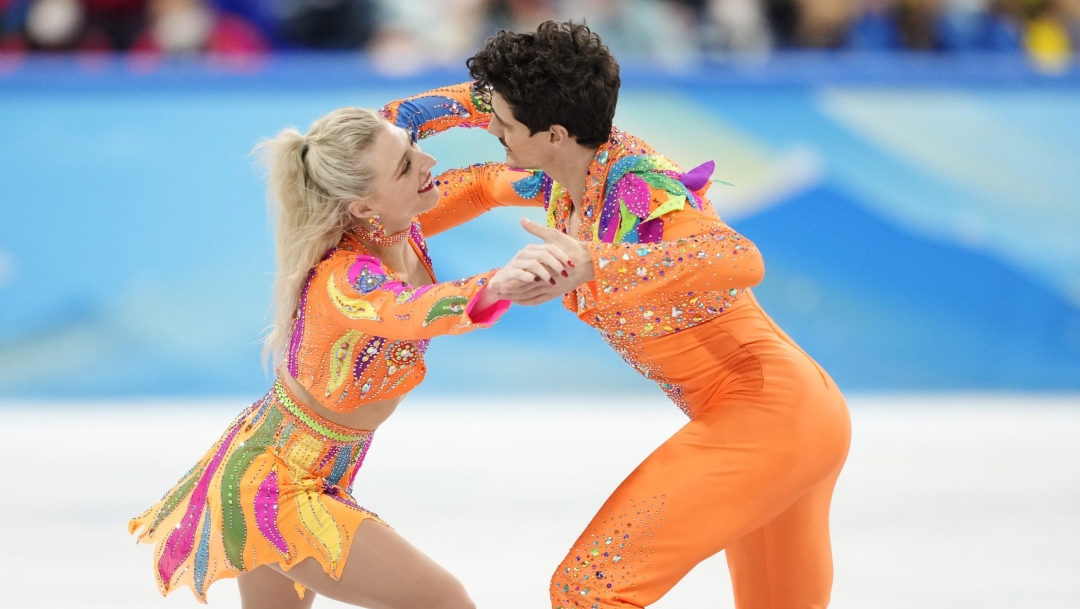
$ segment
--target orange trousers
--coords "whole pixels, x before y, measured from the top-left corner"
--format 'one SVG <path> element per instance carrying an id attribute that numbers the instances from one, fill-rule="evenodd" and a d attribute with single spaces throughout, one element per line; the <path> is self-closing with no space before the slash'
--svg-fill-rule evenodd
<path id="1" fill-rule="evenodd" d="M 803 609 L 827 607 L 833 578 L 828 515 L 834 486 L 847 454 L 850 438 L 850 420 L 844 399 L 834 382 L 768 318 L 748 291 L 736 306 L 720 317 L 685 331 L 649 341 L 636 354 L 683 390 L 693 418 L 626 478 L 600 509 L 553 575 L 550 589 L 553 607 L 590 609 L 644 607 L 656 602 L 701 561 L 725 549 L 738 609 Z"/>

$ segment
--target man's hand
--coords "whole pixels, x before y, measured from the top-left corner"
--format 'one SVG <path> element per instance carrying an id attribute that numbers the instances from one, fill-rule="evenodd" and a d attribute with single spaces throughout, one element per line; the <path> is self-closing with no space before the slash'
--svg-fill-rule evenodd
<path id="1" fill-rule="evenodd" d="M 522 226 L 528 232 L 542 239 L 544 244 L 531 244 L 522 249 L 510 262 L 493 277 L 489 285 L 501 298 L 508 299 L 516 304 L 528 306 L 535 305 L 560 297 L 594 278 L 591 253 L 585 244 L 556 230 L 522 219 Z"/>

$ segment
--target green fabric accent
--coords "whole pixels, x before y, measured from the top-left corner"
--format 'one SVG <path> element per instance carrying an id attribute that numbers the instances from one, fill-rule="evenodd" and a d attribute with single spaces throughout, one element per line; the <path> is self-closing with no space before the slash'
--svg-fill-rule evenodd
<path id="1" fill-rule="evenodd" d="M 640 221 L 639 217 L 629 210 L 624 201 L 621 198 L 619 202 L 620 224 L 615 236 L 614 243 L 620 243 L 628 233 L 635 229 Z"/>
<path id="2" fill-rule="evenodd" d="M 201 473 L 204 469 L 197 466 L 188 472 L 187 479 L 170 493 L 157 514 L 150 529 L 156 529 L 159 524 L 172 513 L 175 509 L 191 492 L 199 476 L 195 474 Z"/>
<path id="3" fill-rule="evenodd" d="M 674 195 L 668 194 L 668 200 L 656 208 L 648 217 L 646 221 L 649 221 L 671 212 L 681 210 L 685 207 L 686 201 L 686 196 L 682 195 Z"/>
<path id="4" fill-rule="evenodd" d="M 642 172 L 637 174 L 641 179 L 654 188 L 665 190 L 674 195 L 685 195 L 689 192 L 682 182 L 664 174 L 651 172 Z"/>
<path id="5" fill-rule="evenodd" d="M 223 541 L 227 559 L 236 569 L 244 570 L 243 550 L 246 542 L 247 527 L 240 501 L 239 485 L 241 479 L 254 459 L 269 447 L 284 416 L 278 408 L 269 408 L 258 430 L 240 446 L 237 446 L 227 463 L 221 480 L 221 498 L 223 518 Z"/>
<path id="6" fill-rule="evenodd" d="M 445 317 L 452 317 L 459 316 L 463 314 L 469 301 L 469 297 L 456 295 L 443 298 L 437 301 L 427 313 L 422 326 L 425 327 L 436 320 Z"/>
<path id="7" fill-rule="evenodd" d="M 298 418 L 306 425 L 321 435 L 333 440 L 344 442 L 354 442 L 362 439 L 371 434 L 348 435 L 340 433 L 328 428 L 314 420 L 310 415 L 299 407 L 288 395 L 285 391 L 280 380 L 275 384 L 274 389 L 276 396 L 289 412 Z"/>

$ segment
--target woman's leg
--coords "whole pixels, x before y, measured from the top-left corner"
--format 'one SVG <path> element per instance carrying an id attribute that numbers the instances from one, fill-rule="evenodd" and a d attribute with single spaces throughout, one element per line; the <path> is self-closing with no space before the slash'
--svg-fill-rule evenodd
<path id="1" fill-rule="evenodd" d="M 595 609 L 644 607 L 657 601 L 697 564 L 776 518 L 807 492 L 838 470 L 846 455 L 849 432 L 845 410 L 838 408 L 835 416 L 814 416 L 802 405 L 742 404 L 732 402 L 695 418 L 649 456 L 611 495 L 553 575 L 551 589 L 553 607 Z M 827 553 L 815 552 L 812 560 L 828 560 Z M 786 609 L 813 605 L 766 605 Z M 828 584 L 816 581 L 806 589 L 817 589 Z M 822 564 L 815 567 L 823 576 L 827 569 Z"/>
<path id="2" fill-rule="evenodd" d="M 237 581 L 241 597 L 242 609 L 309 609 L 314 601 L 316 594 L 309 589 L 301 600 L 295 589 L 294 582 L 269 566 L 264 565 L 244 574 L 240 575 Z"/>
<path id="3" fill-rule="evenodd" d="M 339 580 L 332 579 L 315 559 L 306 559 L 285 571 L 278 565 L 271 566 L 276 572 L 318 594 L 342 602 L 371 609 L 476 609 L 461 583 L 448 572 L 390 528 L 372 520 L 365 520 L 358 528 L 353 545 Z M 274 609 L 299 607 L 303 605 L 272 605 Z M 290 581 L 288 588 L 294 600 L 297 596 Z M 247 599 L 241 586 L 241 593 L 247 607 Z M 258 570 L 244 576 L 254 575 Z"/>

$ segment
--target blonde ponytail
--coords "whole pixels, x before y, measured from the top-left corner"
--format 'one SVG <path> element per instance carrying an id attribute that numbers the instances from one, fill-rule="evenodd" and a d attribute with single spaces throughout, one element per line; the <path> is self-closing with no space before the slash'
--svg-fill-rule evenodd
<path id="1" fill-rule="evenodd" d="M 301 292 L 310 271 L 338 241 L 354 220 L 346 207 L 350 202 L 367 194 L 374 172 L 361 160 L 362 153 L 371 147 L 376 137 L 387 124 L 374 111 L 361 108 L 343 108 L 330 113 L 313 123 L 306 136 L 293 128 L 287 128 L 272 139 L 265 140 L 256 147 L 268 171 L 268 204 L 271 221 L 275 228 L 277 268 L 273 301 L 273 324 L 264 342 L 263 356 L 275 367 L 282 361 L 289 339 Z"/>

